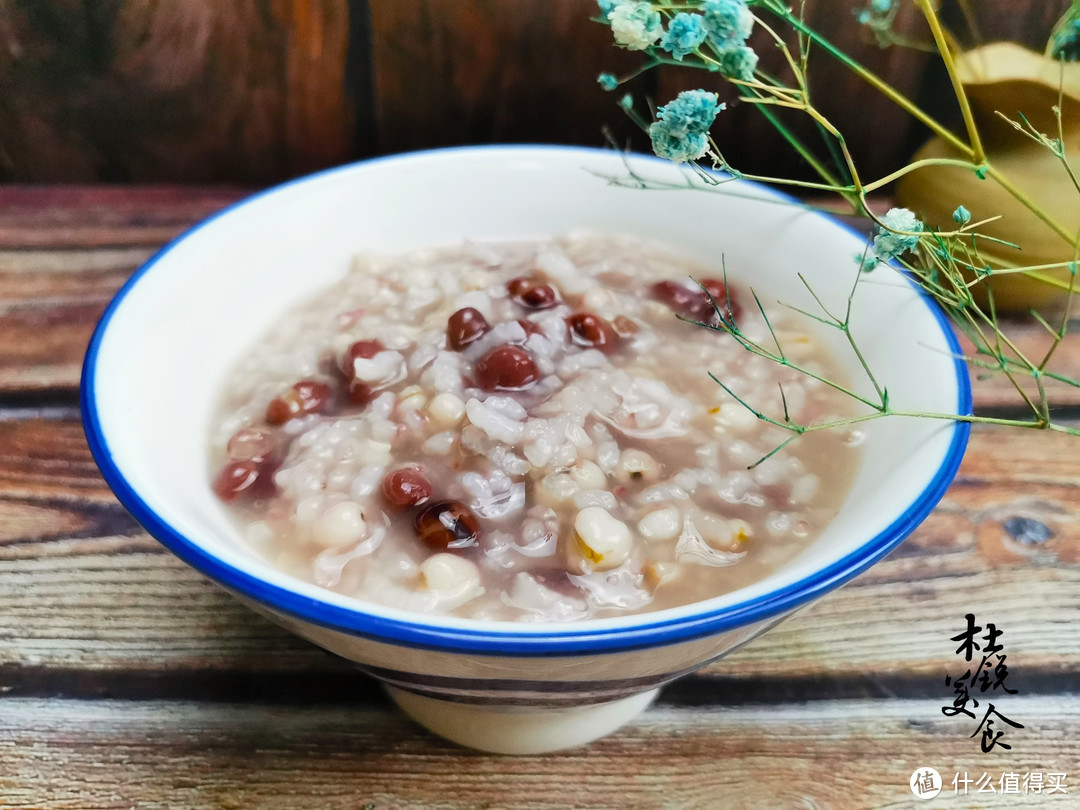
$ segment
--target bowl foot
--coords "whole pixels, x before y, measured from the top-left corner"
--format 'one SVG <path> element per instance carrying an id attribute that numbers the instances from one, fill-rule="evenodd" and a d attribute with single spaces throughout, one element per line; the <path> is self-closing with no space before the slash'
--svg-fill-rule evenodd
<path id="1" fill-rule="evenodd" d="M 404 712 L 433 733 L 464 746 L 493 753 L 519 755 L 543 753 L 583 745 L 611 733 L 644 711 L 659 693 L 657 689 L 606 703 L 560 709 L 528 709 L 468 704 L 430 698 L 387 686 L 390 696 Z"/>

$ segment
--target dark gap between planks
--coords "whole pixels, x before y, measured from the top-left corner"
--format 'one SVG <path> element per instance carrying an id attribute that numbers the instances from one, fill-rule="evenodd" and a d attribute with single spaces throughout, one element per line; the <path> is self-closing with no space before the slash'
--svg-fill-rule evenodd
<path id="1" fill-rule="evenodd" d="M 339 705 L 343 704 L 390 705 L 377 680 L 350 668 L 335 671 L 279 672 L 224 672 L 209 670 L 177 670 L 162 672 L 114 669 L 100 671 L 7 665 L 0 668 L 0 693 L 5 697 L 83 699 L 163 700 L 281 705 Z M 916 699 L 941 699 L 945 706 L 950 694 L 941 675 L 896 675 L 871 673 L 833 677 L 755 677 L 749 679 L 720 675 L 690 675 L 664 687 L 658 703 L 674 707 L 716 706 L 725 707 L 833 700 L 861 700 L 871 698 Z M 1024 695 L 1058 695 L 1078 692 L 1077 672 L 1029 668 L 1024 670 L 1013 685 Z"/>

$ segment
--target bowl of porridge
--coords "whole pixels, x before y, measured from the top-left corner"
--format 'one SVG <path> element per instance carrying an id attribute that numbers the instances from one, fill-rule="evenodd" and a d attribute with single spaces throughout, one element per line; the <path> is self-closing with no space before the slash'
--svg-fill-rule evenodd
<path id="1" fill-rule="evenodd" d="M 598 150 L 523 146 L 443 150 L 368 161 L 293 181 L 237 204 L 178 238 L 137 272 L 108 308 L 87 352 L 82 391 L 86 435 L 107 482 L 141 524 L 172 551 L 260 613 L 378 677 L 405 711 L 434 732 L 474 748 L 510 753 L 540 752 L 580 744 L 610 732 L 645 708 L 664 684 L 733 650 L 882 558 L 927 516 L 955 474 L 968 436 L 965 423 L 897 417 L 862 421 L 880 385 L 897 411 L 970 412 L 967 375 L 948 322 L 897 270 L 883 266 L 859 279 L 850 324 L 873 380 L 839 331 L 804 313 L 844 312 L 865 240 L 838 223 L 753 184 L 733 181 L 716 194 L 686 189 L 643 191 L 605 181 L 627 175 L 623 156 Z M 678 167 L 633 155 L 634 173 L 665 184 L 682 182 Z M 791 440 L 784 423 L 844 422 Z"/>

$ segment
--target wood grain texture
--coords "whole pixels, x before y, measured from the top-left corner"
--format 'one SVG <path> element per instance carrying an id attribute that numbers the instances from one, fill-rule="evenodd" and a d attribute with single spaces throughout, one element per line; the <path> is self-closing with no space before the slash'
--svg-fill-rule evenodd
<path id="1" fill-rule="evenodd" d="M 231 189 L 144 188 L 133 194 L 122 188 L 25 187 L 0 187 L 0 393 L 72 394 L 78 383 L 82 359 L 93 330 L 106 305 L 126 279 L 163 244 L 212 213 L 243 196 L 243 192 Z"/>
<path id="2" fill-rule="evenodd" d="M 250 193 L 249 189 L 226 187 L 143 186 L 136 188 L 117 186 L 36 186 L 0 185 L 0 249 L 21 251 L 39 249 L 68 250 L 114 248 L 157 248 L 206 217 Z M 76 264 L 62 266 L 66 270 L 81 268 Z"/>
<path id="3" fill-rule="evenodd" d="M 624 74 L 640 63 L 640 55 L 615 48 L 608 28 L 588 20 L 597 11 L 593 0 L 239 0 L 230 4 L 164 2 L 160 0 L 0 0 L 0 179 L 30 181 L 197 181 L 269 182 L 367 155 L 437 146 L 512 141 L 600 144 L 603 125 L 610 125 L 620 141 L 646 142 L 594 80 L 601 69 Z M 819 54 L 813 69 L 816 103 L 845 133 L 851 150 L 868 175 L 883 175 L 910 156 L 925 133 L 904 114 L 839 65 Z M 805 0 L 806 15 L 813 27 L 949 122 L 955 122 L 956 107 L 939 64 L 917 49 L 880 48 L 854 16 L 862 1 Z M 974 5 L 980 36 L 968 32 L 955 0 L 941 3 L 946 19 L 964 44 L 1007 37 L 1042 50 L 1051 25 L 1069 0 L 982 0 Z M 732 164 L 747 171 L 808 174 L 769 125 L 744 107 L 723 115 L 715 132 Z M 710 82 L 705 74 L 666 70 L 628 85 L 639 96 L 662 104 L 678 89 Z M 904 4 L 895 27 L 918 42 L 929 38 L 913 5 Z M 759 30 L 752 42 L 768 68 L 780 68 L 774 47 Z M 815 147 L 820 140 L 811 126 L 796 122 L 796 127 Z"/>
<path id="4" fill-rule="evenodd" d="M 984 756 L 964 723 L 941 715 L 938 702 L 909 700 L 683 709 L 659 705 L 619 732 L 586 748 L 540 757 L 499 757 L 464 751 L 419 731 L 400 715 L 378 707 L 310 707 L 158 702 L 5 700 L 0 720 L 0 747 L 6 766 L 0 777 L 0 790 L 9 808 L 161 807 L 284 808 L 440 808 L 513 807 L 531 810 L 562 808 L 803 808 L 904 808 L 914 806 L 907 781 L 918 767 L 935 766 L 947 781 L 940 806 L 993 808 L 1075 806 L 1080 747 L 1074 732 L 1080 717 L 1080 697 L 1010 697 L 1008 712 L 1026 727 L 1011 732 L 1013 751 Z M 995 783 L 1004 772 L 1066 773 L 1065 796 L 976 794 L 953 796 L 952 775 L 965 772 L 974 780 L 989 771 Z"/>
<path id="5" fill-rule="evenodd" d="M 1068 618 L 1080 614 L 1080 470 L 1069 456 L 1056 453 L 1061 437 L 977 428 L 956 482 L 936 511 L 900 548 L 866 573 L 744 649 L 708 668 L 700 677 L 727 679 L 737 693 L 760 692 L 754 683 L 799 678 L 833 678 L 847 691 L 861 678 L 917 677 L 925 684 L 942 680 L 953 655 L 950 641 L 968 611 L 1001 626 L 1017 669 L 1036 680 L 1074 671 L 1080 655 L 1080 627 Z M 187 693 L 190 673 L 231 673 L 241 679 L 221 689 L 241 688 L 266 673 L 345 672 L 347 667 L 262 620 L 158 546 L 114 500 L 98 474 L 75 419 L 16 419 L 0 423 L 0 689 L 32 690 L 32 680 L 53 669 L 57 679 L 81 690 L 78 672 L 122 672 L 138 690 Z M 1046 524 L 1055 535 L 1046 543 L 1026 545 L 1009 536 L 1002 522 L 1015 517 L 1027 517 Z M 857 688 L 886 692 L 872 681 Z"/>
<path id="6" fill-rule="evenodd" d="M 1036 771 L 1080 774 L 1080 699 L 1075 694 L 1080 653 L 1080 470 L 1062 437 L 976 427 L 960 475 L 929 519 L 887 559 L 746 647 L 664 690 L 658 705 L 625 730 L 586 749 L 540 758 L 497 758 L 460 750 L 425 733 L 391 709 L 378 684 L 348 665 L 258 617 L 152 540 L 114 499 L 89 455 L 75 403 L 78 362 L 93 323 L 113 291 L 165 240 L 239 196 L 240 191 L 161 188 L 140 190 L 0 188 L 0 806 L 16 808 L 241 807 L 567 807 L 898 808 L 911 806 L 907 780 L 915 768 L 931 764 L 945 775 Z M 975 726 L 940 714 L 950 695 L 943 677 L 959 666 L 953 641 L 968 612 L 1003 629 L 1012 689 L 1001 711 L 1025 725 L 1007 754 L 984 756 L 970 736 Z M 1070 798 L 986 795 L 946 798 L 957 807 L 1066 806 Z M 1020 543 L 1005 527 L 1011 518 L 1028 518 L 1049 527 L 1052 537 L 1041 543 Z M 979 387 L 980 406 L 999 409 L 1005 401 L 994 383 Z M 1080 366 L 1080 345 L 1070 338 L 1061 359 Z M 1021 341 L 1036 341 L 1035 331 L 1022 329 Z"/>
<path id="7" fill-rule="evenodd" d="M 602 127 L 610 122 L 622 136 L 633 130 L 615 105 L 615 96 L 600 89 L 595 77 L 603 70 L 628 70 L 637 65 L 641 56 L 613 48 L 610 29 L 589 21 L 596 5 L 582 0 L 472 0 L 450 3 L 421 0 L 377 0 L 371 3 L 373 38 L 372 56 L 379 151 L 390 152 L 471 143 L 510 142 L 547 142 L 604 145 Z"/>
<path id="8" fill-rule="evenodd" d="M 344 77 L 348 30 L 348 4 L 334 0 L 237 0 L 228 4 L 111 0 L 91 4 L 66 0 L 4 0 L 0 5 L 0 179 L 45 181 L 213 181 L 268 182 L 350 158 L 352 114 L 346 102 Z"/>

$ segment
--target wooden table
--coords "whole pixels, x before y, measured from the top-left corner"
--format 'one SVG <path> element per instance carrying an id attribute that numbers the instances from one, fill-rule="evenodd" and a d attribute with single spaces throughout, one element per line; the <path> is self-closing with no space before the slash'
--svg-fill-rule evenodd
<path id="1" fill-rule="evenodd" d="M 240 195 L 236 191 L 199 189 L 17 188 L 0 188 L 0 806 L 13 808 L 186 807 L 256 808 L 529 807 L 740 807 L 1080 806 L 1080 441 L 1030 432 L 975 429 L 962 470 L 941 504 L 920 529 L 883 563 L 737 653 L 666 689 L 655 707 L 626 729 L 585 749 L 542 757 L 500 758 L 462 750 L 418 729 L 390 706 L 377 684 L 330 656 L 259 618 L 159 546 L 119 506 L 97 472 L 83 438 L 76 399 L 80 362 L 94 323 L 114 291 L 160 244 Z M 1013 693 L 990 698 L 1023 729 L 1007 729 L 1011 750 L 980 751 L 976 720 L 942 715 L 953 695 L 944 678 L 964 672 L 954 641 L 968 613 L 1001 629 Z M 1005 774 L 1066 773 L 1067 794 L 975 793 L 976 782 L 985 772 L 1001 791 Z M 921 765 L 937 768 L 946 785 L 936 802 L 917 803 L 907 783 Z M 1005 408 L 1007 391 L 998 382 L 978 386 L 978 406 L 988 412 Z M 1080 336 L 1064 346 L 1066 366 L 1080 367 Z M 953 776 L 969 773 L 968 796 L 953 796 Z M 1038 540 L 1040 524 L 1053 532 L 1045 542 L 1020 542 L 1010 532 Z M 1073 410 L 1080 402 L 1075 392 L 1062 400 Z"/>

